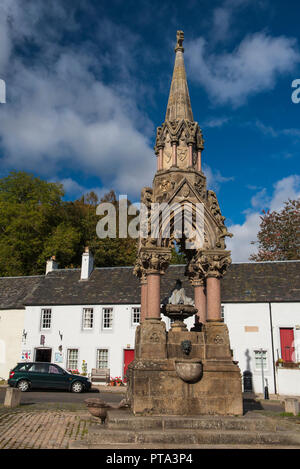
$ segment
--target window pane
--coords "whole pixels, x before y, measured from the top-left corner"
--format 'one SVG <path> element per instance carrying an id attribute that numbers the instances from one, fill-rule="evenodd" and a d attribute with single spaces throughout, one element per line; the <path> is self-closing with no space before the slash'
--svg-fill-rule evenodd
<path id="1" fill-rule="evenodd" d="M 256 369 L 261 369 L 262 360 L 261 351 L 257 350 L 259 351 L 255 351 L 255 365 Z M 267 367 L 267 351 L 263 351 L 263 368 L 266 369 Z"/>
<path id="2" fill-rule="evenodd" d="M 83 311 L 83 328 L 85 329 L 89 329 L 93 328 L 93 308 L 84 308 Z"/>
<path id="3" fill-rule="evenodd" d="M 98 349 L 97 352 L 97 368 L 108 368 L 108 349 Z"/>
<path id="4" fill-rule="evenodd" d="M 49 371 L 49 365 L 40 363 L 41 364 L 34 364 L 27 370 L 30 372 L 44 373 L 48 373 Z"/>
<path id="5" fill-rule="evenodd" d="M 42 315 L 41 328 L 43 329 L 47 329 L 51 328 L 51 309 L 42 309 Z"/>
<path id="6" fill-rule="evenodd" d="M 140 307 L 133 307 L 132 310 L 132 324 L 139 324 L 140 322 Z"/>
<path id="7" fill-rule="evenodd" d="M 103 311 L 103 328 L 112 328 L 112 315 L 113 309 L 111 308 L 104 308 Z"/>
<path id="8" fill-rule="evenodd" d="M 67 363 L 67 368 L 73 370 L 77 369 L 78 367 L 78 349 L 70 349 L 68 350 Z"/>
<path id="9" fill-rule="evenodd" d="M 50 365 L 49 368 L 49 373 L 54 374 L 63 374 L 63 371 L 54 365 Z"/>

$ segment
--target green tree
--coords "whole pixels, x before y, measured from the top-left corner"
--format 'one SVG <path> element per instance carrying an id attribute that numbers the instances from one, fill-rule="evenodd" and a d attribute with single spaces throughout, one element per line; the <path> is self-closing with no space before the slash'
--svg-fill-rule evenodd
<path id="1" fill-rule="evenodd" d="M 56 225 L 60 211 L 63 188 L 61 184 L 49 183 L 24 172 L 11 172 L 8 176 L 0 180 L 0 275 L 31 275 L 43 272 L 45 267 L 41 262 L 41 255 L 45 241 L 49 236 Z"/>
<path id="2" fill-rule="evenodd" d="M 280 211 L 264 212 L 261 218 L 260 229 L 257 236 L 258 240 L 251 243 L 254 244 L 258 244 L 258 253 L 250 256 L 249 260 L 259 261 L 290 260 L 300 260 L 300 200 L 289 200 L 285 204 L 284 208 Z"/>

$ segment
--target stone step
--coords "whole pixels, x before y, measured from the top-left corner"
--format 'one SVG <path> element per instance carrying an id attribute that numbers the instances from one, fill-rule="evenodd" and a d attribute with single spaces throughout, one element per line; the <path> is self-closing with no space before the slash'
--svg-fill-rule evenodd
<path id="1" fill-rule="evenodd" d="M 205 416 L 191 417 L 137 417 L 129 414 L 125 414 L 114 412 L 108 412 L 107 423 L 107 428 L 111 429 L 135 431 L 144 430 L 154 430 L 161 431 L 174 429 L 217 430 L 250 431 L 276 431 L 276 421 L 266 418 L 226 417 Z"/>
<path id="2" fill-rule="evenodd" d="M 103 445 L 108 444 L 112 445 L 127 444 L 148 445 L 146 444 L 195 445 L 266 445 L 270 446 L 275 445 L 300 447 L 300 433 L 288 431 L 280 432 L 269 432 L 220 430 L 200 430 L 196 429 L 192 430 L 172 430 L 156 431 L 150 430 L 144 431 L 114 430 L 104 427 L 97 426 L 93 428 L 89 435 L 88 444 L 96 445 L 99 444 Z"/>

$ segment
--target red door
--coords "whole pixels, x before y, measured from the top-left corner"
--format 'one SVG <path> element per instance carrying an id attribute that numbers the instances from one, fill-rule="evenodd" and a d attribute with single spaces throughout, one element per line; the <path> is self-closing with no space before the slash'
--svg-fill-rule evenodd
<path id="1" fill-rule="evenodd" d="M 134 349 L 124 349 L 124 373 L 123 371 L 124 382 L 126 382 L 126 374 L 128 366 L 134 359 Z"/>
<path id="2" fill-rule="evenodd" d="M 294 333 L 293 328 L 280 328 L 281 353 L 282 359 L 286 362 L 293 362 L 294 360 Z"/>

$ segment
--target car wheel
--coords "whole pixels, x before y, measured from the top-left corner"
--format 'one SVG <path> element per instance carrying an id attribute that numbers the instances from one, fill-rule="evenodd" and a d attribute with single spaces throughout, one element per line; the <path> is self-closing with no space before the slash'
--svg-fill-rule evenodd
<path id="1" fill-rule="evenodd" d="M 75 393 L 80 393 L 82 392 L 84 388 L 83 384 L 79 381 L 75 381 L 73 384 L 72 382 L 71 391 Z"/>
<path id="2" fill-rule="evenodd" d="M 27 392 L 28 391 L 30 387 L 30 383 L 26 380 L 21 380 L 17 383 L 17 387 L 20 391 L 25 392 Z"/>

